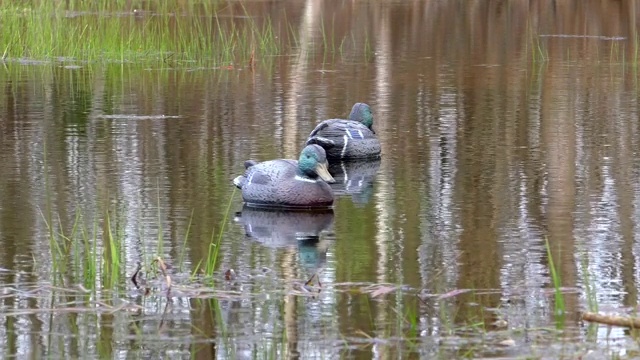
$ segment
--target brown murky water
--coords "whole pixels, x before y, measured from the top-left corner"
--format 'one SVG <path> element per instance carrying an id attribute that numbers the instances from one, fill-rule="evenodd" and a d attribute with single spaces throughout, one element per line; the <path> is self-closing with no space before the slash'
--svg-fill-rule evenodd
<path id="1" fill-rule="evenodd" d="M 152 69 L 142 64 L 69 67 L 56 63 L 6 62 L 0 74 L 0 247 L 0 275 L 5 291 L 0 298 L 0 350 L 5 356 L 90 357 L 302 358 L 493 357 L 578 357 L 593 351 L 600 356 L 632 356 L 639 348 L 622 329 L 590 328 L 579 319 L 595 298 L 601 310 L 622 313 L 637 306 L 640 174 L 636 5 L 634 1 L 494 2 L 383 1 L 334 3 L 312 0 L 245 4 L 249 14 L 258 16 L 268 10 L 282 37 L 293 31 L 300 44 L 280 56 L 258 59 L 255 72 L 239 63 L 232 69 Z M 333 212 L 318 214 L 284 214 L 244 209 L 236 191 L 223 235 L 215 284 L 227 297 L 199 297 L 175 290 L 168 301 L 160 290 L 144 297 L 125 279 L 158 254 L 170 264 L 175 286 L 192 283 L 189 277 L 219 233 L 233 189 L 231 179 L 242 172 L 244 159 L 296 158 L 310 130 L 322 119 L 347 116 L 352 104 L 363 100 L 372 106 L 384 156 L 379 163 L 332 165 L 339 197 Z M 47 214 L 68 233 L 79 213 L 89 225 L 101 227 L 106 208 L 111 208 L 124 240 L 119 292 L 99 291 L 89 299 L 68 290 L 83 282 L 72 275 L 56 276 L 52 263 Z M 546 238 L 563 286 L 565 317 L 557 318 Z M 79 295 L 87 307 L 105 296 L 113 302 L 113 311 L 63 311 Z M 316 271 L 323 288 L 314 298 L 299 289 Z M 123 311 L 119 304 L 139 304 L 138 313 Z M 238 278 L 226 282 L 222 272 L 234 268 Z"/>

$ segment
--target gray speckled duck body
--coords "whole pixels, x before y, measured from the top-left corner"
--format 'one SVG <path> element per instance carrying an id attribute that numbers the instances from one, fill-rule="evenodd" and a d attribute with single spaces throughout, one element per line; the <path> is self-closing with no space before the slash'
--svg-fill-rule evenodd
<path id="1" fill-rule="evenodd" d="M 356 159 L 379 158 L 381 153 L 381 148 L 380 143 L 373 130 L 373 115 L 369 106 L 364 103 L 356 103 L 353 107 L 348 119 L 331 119 L 323 121 L 315 127 L 315 128 L 310 134 L 306 144 L 317 144 L 324 148 L 329 159 Z"/>
<path id="2" fill-rule="evenodd" d="M 335 182 L 327 170 L 328 166 L 324 149 L 317 145 L 308 145 L 302 150 L 299 160 L 279 159 L 257 163 L 252 161 L 245 162 L 246 171 L 244 175 L 236 177 L 233 182 L 242 192 L 243 199 L 248 206 L 273 208 L 296 209 L 328 208 L 332 206 L 334 199 L 333 191 L 327 182 Z"/>

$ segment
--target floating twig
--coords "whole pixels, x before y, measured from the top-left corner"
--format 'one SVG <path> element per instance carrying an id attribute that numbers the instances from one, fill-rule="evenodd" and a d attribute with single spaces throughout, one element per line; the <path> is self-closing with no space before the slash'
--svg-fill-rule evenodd
<path id="1" fill-rule="evenodd" d="M 319 278 L 318 273 L 319 271 L 315 273 L 309 278 L 309 280 L 305 282 L 304 286 L 308 286 L 311 284 L 312 284 L 314 278 L 317 280 L 318 284 L 319 287 L 322 288 L 322 285 Z M 319 291 L 320 293 L 320 290 Z"/>
<path id="2" fill-rule="evenodd" d="M 131 280 L 134 285 L 138 290 L 140 287 L 137 281 L 137 277 L 139 273 L 142 268 L 142 267 L 139 263 L 137 267 L 137 268 L 133 275 L 132 274 Z"/>
<path id="3" fill-rule="evenodd" d="M 640 318 L 629 317 L 625 317 L 613 315 L 604 315 L 596 313 L 588 312 L 584 312 L 582 315 L 582 319 L 586 321 L 594 322 L 609 325 L 626 327 L 640 329 Z"/>
<path id="4" fill-rule="evenodd" d="M 167 329 L 167 327 L 165 321 L 166 315 L 168 312 L 169 307 L 171 302 L 167 299 L 163 312 L 161 316 L 161 320 L 160 320 L 157 331 L 159 332 L 157 333 L 162 333 L 166 331 Z"/>
<path id="5" fill-rule="evenodd" d="M 170 275 L 168 275 L 167 270 L 167 268 L 163 260 L 159 257 L 157 257 L 153 262 L 153 264 L 157 262 L 162 272 L 166 282 L 167 286 L 167 297 L 169 297 L 169 294 L 171 289 L 171 285 L 172 283 Z"/>
<path id="6" fill-rule="evenodd" d="M 308 294 L 314 297 L 322 291 L 322 285 L 319 278 L 318 273 L 319 271 L 315 273 L 303 284 L 297 283 L 298 288 L 299 286 L 300 292 L 296 295 Z M 318 285 L 317 287 L 313 286 L 313 281 L 314 277 L 317 281 Z M 317 292 L 315 291 L 317 288 Z"/>

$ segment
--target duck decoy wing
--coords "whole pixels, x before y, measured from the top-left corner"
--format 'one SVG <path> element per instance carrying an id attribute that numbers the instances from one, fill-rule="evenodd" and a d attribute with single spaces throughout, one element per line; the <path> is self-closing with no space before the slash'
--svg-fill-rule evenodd
<path id="1" fill-rule="evenodd" d="M 309 136 L 309 138 L 317 136 L 328 128 L 330 123 L 329 124 L 329 120 L 325 120 L 316 126 L 311 132 Z"/>
<path id="2" fill-rule="evenodd" d="M 250 174 L 250 175 L 248 179 L 251 184 L 266 185 L 270 183 L 271 179 L 272 178 L 268 175 L 259 171 L 255 171 Z"/>
<path id="3" fill-rule="evenodd" d="M 375 137 L 374 133 L 365 125 L 356 121 L 339 119 L 331 119 L 324 121 L 318 125 L 316 127 L 309 136 L 310 138 L 318 136 L 320 137 L 331 138 L 342 137 L 346 135 L 353 139 L 362 139 Z"/>
<path id="4" fill-rule="evenodd" d="M 349 127 L 349 122 L 353 122 L 355 124 L 359 124 L 359 123 L 353 121 L 338 119 L 330 119 L 324 121 L 317 125 L 315 129 L 310 133 L 309 138 L 316 137 L 322 137 L 329 138 L 342 137 L 345 133 L 345 132 Z M 361 124 L 363 128 L 367 129 L 365 128 L 367 127 Z"/>
<path id="5" fill-rule="evenodd" d="M 271 177 L 269 175 L 254 167 L 256 164 L 250 165 L 244 175 L 238 176 L 233 180 L 233 184 L 238 188 L 241 189 L 245 186 L 254 185 L 267 185 L 271 181 Z M 248 162 L 249 161 L 245 162 L 245 167 Z"/>
<path id="6" fill-rule="evenodd" d="M 307 139 L 306 145 L 308 145 L 315 144 L 320 146 L 323 148 L 328 149 L 333 148 L 336 144 L 336 142 L 330 139 L 320 136 L 314 136 Z"/>
<path id="7" fill-rule="evenodd" d="M 366 139 L 371 139 L 376 138 L 374 131 L 370 129 L 365 125 L 361 123 L 352 121 L 346 121 L 340 124 L 342 128 L 342 133 L 347 135 L 351 139 L 355 139 L 359 140 Z"/>

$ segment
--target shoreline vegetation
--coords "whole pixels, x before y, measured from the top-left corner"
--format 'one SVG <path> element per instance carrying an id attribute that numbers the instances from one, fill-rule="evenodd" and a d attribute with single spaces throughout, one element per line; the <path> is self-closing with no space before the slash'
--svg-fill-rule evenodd
<path id="1" fill-rule="evenodd" d="M 284 8 L 241 2 L 197 2 L 193 0 L 163 2 L 159 3 L 116 0 L 112 2 L 48 1 L 35 0 L 16 3 L 0 3 L 0 23 L 4 36 L 0 37 L 0 61 L 27 64 L 38 64 L 42 62 L 60 62 L 72 67 L 81 64 L 140 64 L 170 68 L 212 68 L 231 69 L 247 67 L 251 69 L 257 64 L 275 56 L 286 55 L 297 49 L 302 54 L 312 53 L 331 58 L 337 56 L 350 59 L 354 56 L 366 62 L 371 61 L 376 51 L 374 43 L 381 35 L 379 29 L 336 22 L 336 14 L 324 10 L 312 21 L 287 12 Z M 563 47 L 567 39 L 579 38 L 589 42 L 589 48 L 597 48 L 596 55 L 613 64 L 629 65 L 636 71 L 639 50 L 637 31 L 626 35 L 596 34 L 581 34 L 572 29 L 557 33 L 544 30 L 537 26 L 533 14 L 526 13 L 521 25 L 516 28 L 520 41 L 515 42 L 506 61 L 525 61 L 537 66 L 552 60 L 574 60 L 585 50 Z M 475 43 L 490 52 L 492 43 L 484 44 L 485 39 L 476 39 L 472 44 L 462 43 L 448 50 L 456 52 Z M 418 36 L 407 39 L 410 48 L 421 40 Z M 431 45 L 436 49 L 440 41 L 435 31 Z"/>
<path id="2" fill-rule="evenodd" d="M 0 21 L 5 35 L 0 40 L 0 54 L 3 61 L 19 60 L 55 60 L 65 62 L 110 63 L 160 63 L 173 67 L 253 65 L 256 57 L 278 55 L 283 44 L 279 42 L 273 25 L 267 17 L 260 19 L 250 16 L 242 5 L 238 13 L 221 16 L 221 12 L 228 13 L 224 7 L 190 2 L 180 7 L 175 3 L 159 4 L 153 9 L 138 9 L 129 7 L 121 1 L 94 4 L 53 2 L 32 2 L 29 7 L 22 4 L 0 4 Z"/>

